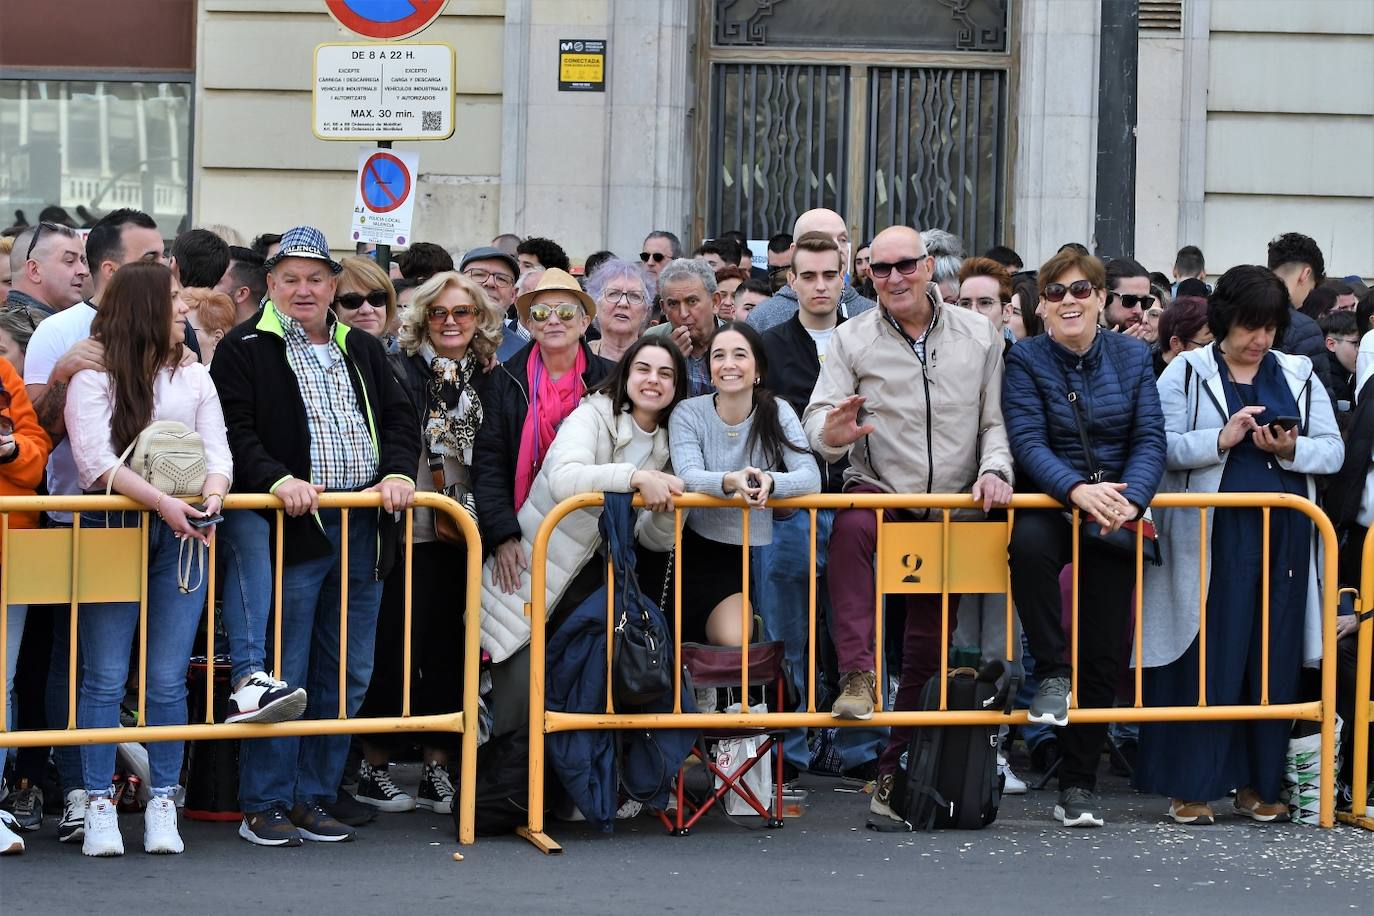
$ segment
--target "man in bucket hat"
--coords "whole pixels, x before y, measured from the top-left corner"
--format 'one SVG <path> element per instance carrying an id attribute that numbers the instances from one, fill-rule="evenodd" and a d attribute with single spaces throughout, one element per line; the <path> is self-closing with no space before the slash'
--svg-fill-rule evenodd
<path id="1" fill-rule="evenodd" d="M 387 542 L 395 535 L 394 514 L 412 504 L 420 444 L 412 406 L 389 369 L 382 345 L 368 334 L 341 325 L 332 311 L 340 265 L 331 257 L 324 234 L 312 227 L 295 227 L 283 235 L 278 253 L 266 261 L 268 300 L 254 318 L 232 330 L 217 349 L 212 375 L 219 391 L 235 465 L 235 489 L 250 493 L 271 492 L 284 502 L 280 669 L 272 679 L 263 672 L 264 639 L 271 588 L 266 520 L 234 537 L 239 570 L 243 596 L 234 602 L 226 592 L 224 617 L 236 619 L 230 629 L 236 681 L 230 714 L 246 721 L 279 686 L 308 691 L 307 718 L 333 718 L 339 714 L 340 611 L 348 613 L 346 712 L 355 714 L 369 685 Z M 325 809 L 334 802 L 350 739 L 342 735 L 246 740 L 241 751 L 240 798 L 244 816 L 239 835 L 258 846 L 297 846 L 303 838 L 323 842 L 350 840 L 355 834 Z M 345 530 L 341 511 L 319 509 L 320 492 L 380 492 L 384 509 L 350 509 Z M 347 573 L 347 609 L 341 608 L 340 578 Z M 340 569 L 346 530 L 348 569 Z M 238 512 L 246 525 L 255 524 L 253 513 Z"/>

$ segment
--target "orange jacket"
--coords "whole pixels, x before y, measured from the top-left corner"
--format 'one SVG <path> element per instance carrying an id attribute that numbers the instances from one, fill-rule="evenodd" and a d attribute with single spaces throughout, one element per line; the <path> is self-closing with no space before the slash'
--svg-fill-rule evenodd
<path id="1" fill-rule="evenodd" d="M 21 377 L 7 360 L 0 358 L 0 384 L 10 396 L 11 402 L 7 412 L 14 422 L 14 437 L 18 450 L 13 460 L 0 464 L 0 495 L 32 496 L 41 482 L 48 457 L 52 449 L 50 438 L 40 426 Z M 38 524 L 38 513 L 16 512 L 10 515 L 9 528 L 35 528 Z"/>

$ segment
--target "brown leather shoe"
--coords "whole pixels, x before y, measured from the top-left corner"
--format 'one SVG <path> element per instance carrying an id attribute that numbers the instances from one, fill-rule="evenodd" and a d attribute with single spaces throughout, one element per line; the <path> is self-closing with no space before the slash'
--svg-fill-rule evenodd
<path id="1" fill-rule="evenodd" d="M 1252 787 L 1243 787 L 1237 793 L 1235 801 L 1235 807 L 1237 814 L 1247 817 L 1259 822 L 1287 821 L 1289 817 L 1288 807 L 1284 804 L 1276 802 L 1264 802 Z"/>
<path id="2" fill-rule="evenodd" d="M 1191 802 L 1178 799 L 1171 799 L 1169 814 L 1174 821 L 1181 824 L 1197 826 L 1209 826 L 1215 824 L 1215 815 L 1213 810 L 1207 802 Z"/>

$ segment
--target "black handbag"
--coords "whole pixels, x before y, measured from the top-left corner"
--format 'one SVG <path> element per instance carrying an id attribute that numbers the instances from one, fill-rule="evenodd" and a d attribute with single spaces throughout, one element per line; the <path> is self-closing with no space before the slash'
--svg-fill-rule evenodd
<path id="1" fill-rule="evenodd" d="M 1155 566 L 1163 566 L 1163 559 L 1157 533 L 1147 505 L 1139 519 L 1126 522 L 1115 531 L 1108 531 L 1085 512 L 1080 517 L 1080 540 L 1093 542 L 1119 555 L 1134 558 L 1137 540 L 1137 531 L 1141 532 L 1141 548 L 1143 560 Z M 1094 484 L 1104 482 L 1115 482 L 1115 476 L 1104 470 L 1098 465 L 1081 411 L 1078 393 L 1069 387 L 1068 400 L 1073 412 L 1081 443 L 1089 468 L 1089 482 Z"/>
<path id="2" fill-rule="evenodd" d="M 636 573 L 636 560 L 633 547 L 634 513 L 631 494 L 607 492 L 599 526 L 615 571 L 615 602 L 620 613 L 613 634 L 611 678 L 616 706 L 637 706 L 653 702 L 670 693 L 673 679 L 673 648 L 665 627 L 659 623 L 663 614 L 641 593 Z"/>

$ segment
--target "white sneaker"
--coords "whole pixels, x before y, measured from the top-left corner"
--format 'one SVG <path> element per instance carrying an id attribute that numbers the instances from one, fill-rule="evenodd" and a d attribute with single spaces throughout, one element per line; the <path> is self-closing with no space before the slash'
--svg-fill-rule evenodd
<path id="1" fill-rule="evenodd" d="M 79 788 L 68 791 L 65 797 L 63 814 L 57 828 L 59 842 L 70 843 L 82 840 L 84 836 L 85 815 L 88 805 L 88 794 L 85 789 Z"/>
<path id="2" fill-rule="evenodd" d="M 302 716 L 308 703 L 304 688 L 291 689 L 286 683 L 259 671 L 252 673 L 239 689 L 230 695 L 226 723 L 252 722 L 261 723 L 271 723 L 295 720 Z"/>
<path id="3" fill-rule="evenodd" d="M 0 855 L 13 855 L 22 854 L 25 849 L 24 840 L 17 834 L 18 824 L 13 815 L 6 811 L 0 809 Z"/>
<path id="4" fill-rule="evenodd" d="M 1022 795 L 1027 793 L 1027 784 L 1012 771 L 1006 758 L 1001 754 L 997 754 L 997 768 L 1003 779 L 1002 795 Z"/>
<path id="5" fill-rule="evenodd" d="M 154 797 L 148 803 L 145 809 L 145 823 L 144 846 L 145 852 L 153 854 L 178 854 L 184 852 L 184 844 L 178 833 L 176 806 L 170 797 Z"/>
<path id="6" fill-rule="evenodd" d="M 121 856 L 125 853 L 117 819 L 117 809 L 113 801 L 107 797 L 99 797 L 90 800 L 86 810 L 82 851 L 84 855 L 96 857 Z"/>

